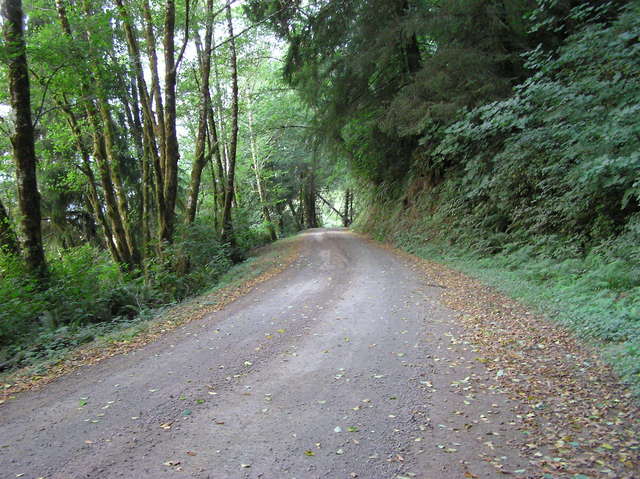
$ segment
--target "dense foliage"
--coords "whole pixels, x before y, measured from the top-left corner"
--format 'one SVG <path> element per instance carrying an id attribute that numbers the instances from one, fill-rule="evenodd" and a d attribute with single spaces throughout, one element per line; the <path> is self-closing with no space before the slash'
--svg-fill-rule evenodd
<path id="1" fill-rule="evenodd" d="M 357 226 L 417 251 L 432 251 L 436 244 L 497 266 L 536 286 L 567 295 L 567 307 L 551 308 L 578 329 L 611 345 L 628 378 L 637 378 L 638 340 L 640 207 L 640 19 L 638 1 L 518 0 L 248 0 L 239 4 L 210 0 L 204 3 L 97 0 L 79 2 L 61 0 L 27 5 L 26 51 L 16 42 L 4 40 L 0 81 L 10 95 L 0 99 L 3 108 L 15 94 L 15 69 L 21 50 L 29 64 L 39 192 L 12 187 L 27 171 L 8 135 L 19 127 L 11 115 L 3 124 L 7 138 L 0 138 L 0 345 L 5 359 L 17 364 L 35 336 L 85 324 L 108 324 L 189 295 L 210 284 L 248 249 L 306 227 L 318 226 L 330 212 L 334 222 L 349 225 L 354 217 L 354 190 L 361 212 Z M 37 223 L 42 227 L 47 274 L 37 274 L 29 253 L 38 239 Z M 20 34 L 5 21 L 5 39 Z M 40 210 L 42 221 L 25 212 Z"/>
<path id="2" fill-rule="evenodd" d="M 445 254 L 456 264 L 485 276 L 562 319 L 587 336 L 607 343 L 626 379 L 639 383 L 640 239 L 640 121 L 640 3 L 630 2 L 518 1 L 440 1 L 418 0 L 317 2 L 251 2 L 249 13 L 258 18 L 270 18 L 272 29 L 289 42 L 285 78 L 311 107 L 328 143 L 343 151 L 353 175 L 360 181 L 364 210 L 357 223 L 359 227 L 422 254 Z"/>
<path id="3" fill-rule="evenodd" d="M 324 189 L 332 168 L 312 141 L 310 112 L 280 77 L 281 49 L 274 37 L 247 22 L 233 2 L 211 0 L 204 2 L 175 1 L 61 0 L 54 2 L 4 0 L 0 72 L 0 241 L 0 372 L 62 351 L 127 323 L 159 306 L 174 303 L 214 285 L 225 271 L 253 248 L 323 221 L 317 194 Z M 15 139 L 20 132 L 34 143 L 20 150 Z M 15 82 L 27 65 L 29 84 Z M 32 120 L 21 123 L 30 112 Z"/>

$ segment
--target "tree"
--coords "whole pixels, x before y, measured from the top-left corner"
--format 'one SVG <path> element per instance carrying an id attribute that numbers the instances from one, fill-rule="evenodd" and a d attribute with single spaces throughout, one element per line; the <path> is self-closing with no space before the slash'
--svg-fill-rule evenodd
<path id="1" fill-rule="evenodd" d="M 11 139 L 16 167 L 16 183 L 24 256 L 28 268 L 34 276 L 44 280 L 47 274 L 47 268 L 42 241 L 40 198 L 37 182 L 34 130 L 32 121 L 29 76 L 24 37 L 24 23 L 21 0 L 5 0 L 2 9 L 4 21 L 4 37 L 8 55 L 8 74 L 11 105 L 15 118 L 15 132 Z"/>
<path id="2" fill-rule="evenodd" d="M 211 109 L 210 86 L 211 60 L 213 28 L 213 0 L 207 0 L 206 6 L 205 19 L 204 49 L 198 47 L 198 62 L 200 77 L 199 106 L 197 134 L 195 150 L 185 216 L 185 224 L 191 225 L 195 220 L 202 173 L 207 161 L 205 154 L 205 149 L 208 130 L 208 119 Z M 215 121 L 211 126 L 215 129 Z M 196 45 L 200 45 L 199 38 Z M 217 143 L 217 137 L 213 140 Z"/>
<path id="3" fill-rule="evenodd" d="M 230 59 L 231 63 L 232 82 L 231 135 L 229 147 L 228 166 L 225 189 L 224 206 L 222 220 L 222 238 L 223 242 L 231 245 L 231 249 L 237 258 L 237 252 L 235 252 L 235 241 L 233 233 L 233 229 L 232 212 L 231 212 L 235 189 L 235 179 L 236 159 L 238 139 L 238 73 L 236 44 L 233 29 L 233 24 L 230 5 L 227 5 L 226 9 L 227 23 L 229 35 L 229 43 L 231 51 Z"/>

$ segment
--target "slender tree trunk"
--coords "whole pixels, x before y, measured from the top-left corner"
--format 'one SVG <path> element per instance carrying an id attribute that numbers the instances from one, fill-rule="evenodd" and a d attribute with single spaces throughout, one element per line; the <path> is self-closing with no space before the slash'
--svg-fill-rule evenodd
<path id="1" fill-rule="evenodd" d="M 116 204 L 124 232 L 130 259 L 133 266 L 138 265 L 140 261 L 136 239 L 133 233 L 133 228 L 131 224 L 126 190 L 124 184 L 121 170 L 120 159 L 116 145 L 117 139 L 115 125 L 112 113 L 112 109 L 107 97 L 107 88 L 100 70 L 94 69 L 93 76 L 98 110 L 102 123 L 102 131 L 106 156 L 116 197 Z M 83 9 L 86 16 L 91 17 L 94 13 L 88 0 L 83 0 Z M 93 40 L 91 33 L 88 29 L 85 33 L 89 46 Z"/>
<path id="2" fill-rule="evenodd" d="M 101 125 L 98 119 L 92 102 L 88 102 L 87 107 L 89 120 L 92 128 L 93 144 L 93 155 L 97 164 L 104 196 L 106 212 L 110 222 L 116 246 L 121 262 L 125 264 L 127 268 L 131 267 L 134 263 L 131 252 L 129 248 L 125 230 L 123 226 L 123 222 L 118 210 L 116 195 L 114 189 L 111 172 L 107 159 L 103 137 L 101 135 Z"/>
<path id="3" fill-rule="evenodd" d="M 145 79 L 137 33 L 128 11 L 121 0 L 116 0 L 116 4 L 122 18 L 130 56 L 132 60 L 142 116 L 142 129 L 143 149 L 142 168 L 143 174 L 142 197 L 142 224 L 144 249 L 145 257 L 149 252 L 149 245 L 151 238 L 150 228 L 151 206 L 151 193 L 152 183 L 156 184 L 155 194 L 156 208 L 163 212 L 164 200 L 161 159 L 165 155 L 159 154 L 156 136 L 158 132 L 157 122 L 152 109 L 152 102 Z M 150 12 L 148 1 L 144 0 L 143 13 L 146 23 L 145 30 L 152 82 L 152 93 L 156 98 L 159 118 L 164 122 L 157 69 L 157 56 L 155 48 L 155 38 L 153 27 L 150 23 Z M 162 144 L 160 151 L 164 151 L 164 128 L 159 140 Z M 151 170 L 156 174 L 155 182 L 152 181 Z"/>
<path id="4" fill-rule="evenodd" d="M 143 151 L 143 155 L 141 159 L 142 163 L 142 183 L 141 188 L 142 197 L 141 214 L 142 244 L 142 253 L 144 259 L 149 256 L 151 252 L 150 247 L 151 240 L 150 227 L 151 193 L 150 195 L 151 183 L 151 175 L 150 160 L 151 154 L 147 145 L 145 144 Z"/>
<path id="5" fill-rule="evenodd" d="M 175 209 L 177 197 L 178 164 L 179 156 L 176 123 L 176 94 L 177 68 L 175 56 L 175 0 L 166 0 L 163 43 L 165 68 L 164 87 L 165 100 L 164 119 L 165 153 L 163 173 L 164 177 L 164 185 L 163 189 L 165 205 L 162 211 L 163 219 L 160 226 L 160 240 L 168 243 L 172 243 L 175 224 Z"/>
<path id="6" fill-rule="evenodd" d="M 224 173 L 220 144 L 220 139 L 217 128 L 213 106 L 211 103 L 211 97 L 209 96 L 208 129 L 211 154 L 212 154 L 211 161 L 212 174 L 215 182 L 214 194 L 215 200 L 215 210 L 221 213 L 224 207 L 224 195 L 226 180 Z"/>
<path id="7" fill-rule="evenodd" d="M 223 114 L 222 93 L 219 74 L 215 52 L 212 52 L 215 83 L 215 111 L 213 104 L 210 98 L 211 108 L 209 118 L 210 132 L 215 135 L 216 155 L 216 164 L 218 172 L 218 179 L 221 185 L 219 196 L 219 201 L 220 211 L 224 210 L 227 177 L 226 179 L 226 165 L 228 164 L 227 145 L 227 139 L 225 129 L 225 123 L 222 114 Z M 218 121 L 215 117 L 218 112 Z M 215 42 L 215 31 L 213 38 Z"/>
<path id="8" fill-rule="evenodd" d="M 101 122 L 101 116 L 93 99 L 92 85 L 97 82 L 92 78 L 83 78 L 80 85 L 80 89 L 88 119 L 92 130 L 94 157 L 98 166 L 104 197 L 107 216 L 111 225 L 115 247 L 121 263 L 127 268 L 131 268 L 135 263 L 134 256 L 130 248 L 130 242 L 127 238 L 127 230 L 124 219 L 120 213 L 122 207 L 118 205 L 118 201 L 113 182 L 113 175 L 105 143 L 105 138 L 103 134 L 104 128 Z M 63 0 L 56 0 L 56 8 L 63 32 L 69 39 L 73 40 L 72 33 Z M 80 56 L 83 52 L 77 52 Z"/>
<path id="9" fill-rule="evenodd" d="M 151 78 L 151 92 L 149 102 L 149 117 L 153 126 L 157 140 L 157 151 L 153 157 L 154 187 L 154 197 L 156 206 L 158 229 L 158 237 L 166 230 L 165 221 L 164 176 L 164 166 L 166 162 L 166 145 L 164 125 L 165 124 L 164 113 L 164 108 L 160 84 L 160 80 L 158 70 L 158 57 L 156 47 L 156 37 L 154 32 L 152 15 L 150 5 L 148 0 L 143 0 L 142 4 L 145 30 L 145 40 L 149 62 L 149 67 Z M 150 109 L 152 103 L 156 105 L 157 122 Z"/>
<path id="10" fill-rule="evenodd" d="M 229 147 L 228 167 L 222 225 L 222 242 L 231 245 L 232 255 L 238 257 L 235 246 L 231 210 L 234 193 L 234 184 L 238 131 L 238 78 L 236 46 L 233 31 L 233 25 L 230 6 L 228 4 L 226 9 L 228 29 L 230 37 L 231 61 L 232 83 L 232 120 L 231 135 Z"/>
<path id="11" fill-rule="evenodd" d="M 92 169 L 88 151 L 83 139 L 79 124 L 66 99 L 57 102 L 66 117 L 82 159 L 82 165 L 79 169 L 86 175 L 89 187 L 89 202 L 95 215 L 103 229 L 106 243 L 112 257 L 117 264 L 123 262 L 114 242 L 112 231 L 103 213 L 100 202 L 95 176 Z"/>
<path id="12" fill-rule="evenodd" d="M 287 204 L 291 212 L 298 231 L 303 229 L 302 228 L 302 224 L 299 217 L 299 213 L 297 212 L 296 211 L 292 201 L 291 198 L 287 198 Z"/>
<path id="13" fill-rule="evenodd" d="M 302 193 L 304 215 L 305 219 L 305 228 L 318 228 L 318 223 L 316 209 L 316 199 L 315 176 L 313 168 L 309 168 L 307 171 L 305 180 L 303 186 L 303 195 Z"/>
<path id="14" fill-rule="evenodd" d="M 350 205 L 351 197 L 351 193 L 350 189 L 347 188 L 345 192 L 344 207 L 344 213 L 342 217 L 344 227 L 349 227 L 351 223 Z"/>
<path id="15" fill-rule="evenodd" d="M 101 91 L 98 100 L 100 116 L 102 120 L 102 132 L 104 140 L 104 146 L 116 200 L 116 204 L 130 255 L 132 264 L 137 265 L 140 260 L 135 239 L 130 221 L 128 203 L 120 166 L 120 159 L 117 153 L 114 123 L 111 114 L 111 110 L 107 100 Z"/>
<path id="16" fill-rule="evenodd" d="M 266 222 L 271 241 L 277 241 L 277 235 L 268 206 L 267 196 L 262 183 L 261 172 L 261 166 L 257 157 L 257 147 L 253 127 L 253 114 L 251 96 L 248 97 L 248 114 L 250 143 L 250 147 L 252 160 L 252 165 L 256 181 L 256 186 L 258 191 L 259 199 L 264 220 Z"/>
<path id="17" fill-rule="evenodd" d="M 31 115 L 30 90 L 24 31 L 22 4 L 21 0 L 4 0 L 2 11 L 5 45 L 8 55 L 8 73 L 10 101 L 15 118 L 15 132 L 11 139 L 16 167 L 16 177 L 19 209 L 21 216 L 20 221 L 23 238 L 23 250 L 27 266 L 34 275 L 44 281 L 47 275 L 47 269 L 42 242 L 40 198 L 37 184 L 34 130 Z"/>
<path id="18" fill-rule="evenodd" d="M 209 98 L 209 92 L 211 65 L 211 57 L 213 22 L 213 0 L 207 0 L 206 9 L 206 22 L 204 44 L 204 51 L 199 55 L 200 59 L 200 99 L 198 128 L 195 149 L 195 156 L 192 168 L 190 185 L 185 218 L 185 222 L 188 226 L 193 223 L 195 219 L 202 174 L 203 169 L 206 164 L 205 150 L 207 134 L 207 119 L 210 109 Z"/>
<path id="19" fill-rule="evenodd" d="M 17 238 L 11 224 L 11 222 L 6 209 L 0 200 L 0 251 L 8 253 L 16 256 L 20 254 Z"/>
<path id="20" fill-rule="evenodd" d="M 213 153 L 211 150 L 211 146 L 209 146 L 209 151 L 207 156 L 210 168 L 212 184 L 212 190 L 214 199 L 213 210 L 213 222 L 215 231 L 219 231 L 219 213 L 218 209 L 217 200 L 219 193 L 219 188 L 218 181 L 216 177 L 215 169 L 213 161 Z"/>

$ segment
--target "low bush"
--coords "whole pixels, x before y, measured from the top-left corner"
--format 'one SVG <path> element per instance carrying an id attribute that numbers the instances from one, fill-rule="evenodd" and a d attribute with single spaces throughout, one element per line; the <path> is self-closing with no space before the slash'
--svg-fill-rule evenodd
<path id="1" fill-rule="evenodd" d="M 162 256 L 147 260 L 141 271 L 124 272 L 114 263 L 106 252 L 90 245 L 67 249 L 56 255 L 49 254 L 48 260 L 50 273 L 46 287 L 41 287 L 27 274 L 21 261 L 10 255 L 0 254 L 0 371 L 44 360 L 55 360 L 72 348 L 109 333 L 134 326 L 149 315 L 152 309 L 182 300 L 216 284 L 232 265 L 227 247 L 220 243 L 216 231 L 203 221 L 179 233 L 177 241 L 163 251 Z"/>

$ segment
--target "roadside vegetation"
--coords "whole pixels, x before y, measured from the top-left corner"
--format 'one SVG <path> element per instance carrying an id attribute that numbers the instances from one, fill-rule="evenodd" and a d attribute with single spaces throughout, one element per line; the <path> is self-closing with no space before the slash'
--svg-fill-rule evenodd
<path id="1" fill-rule="evenodd" d="M 572 327 L 580 337 L 600 343 L 624 380 L 640 388 L 640 248 L 640 121 L 640 5 L 637 1 L 579 2 L 568 0 L 499 2 L 489 1 L 366 1 L 321 2 L 313 12 L 300 12 L 294 7 L 279 12 L 279 2 L 250 2 L 254 17 L 266 20 L 289 45 L 284 72 L 287 82 L 300 91 L 329 144 L 348 158 L 351 173 L 360 185 L 357 228 L 422 255 L 444 259 L 497 285 Z"/>
<path id="2" fill-rule="evenodd" d="M 334 207 L 340 214 L 348 182 L 338 173 L 345 170 L 319 151 L 311 137 L 310 113 L 280 76 L 281 52 L 274 37 L 247 21 L 240 6 L 217 0 L 203 2 L 54 1 L 2 1 L 2 41 L 0 49 L 0 372 L 5 372 L 60 357 L 72 349 L 98 338 L 145 322 L 160 310 L 215 287 L 252 249 L 321 223 L 324 210 Z"/>
<path id="3" fill-rule="evenodd" d="M 382 183 L 369 197 L 367 214 L 359 218 L 358 227 L 418 255 L 447 262 L 533 306 L 575 331 L 578 336 L 602 347 L 607 358 L 626 381 L 640 393 L 640 216 L 639 212 L 640 126 L 637 115 L 640 108 L 640 17 L 637 3 L 621 8 L 617 17 L 605 12 L 612 4 L 590 9 L 586 4 L 572 9 L 566 18 L 578 22 L 591 18 L 550 53 L 539 47 L 525 54 L 524 68 L 530 73 L 528 79 L 513 88 L 513 93 L 504 100 L 487 103 L 460 113 L 456 121 L 421 138 L 416 161 L 398 184 Z"/>
<path id="4" fill-rule="evenodd" d="M 4 0 L 1 67 L 0 204 L 0 369 L 11 369 L 84 342 L 117 326 L 210 288 L 251 249 L 303 229 L 329 224 L 351 225 L 418 254 L 443 259 L 480 276 L 572 327 L 580 336 L 600 344 L 625 381 L 640 387 L 640 121 L 640 5 L 638 1 L 498 0 L 236 0 L 136 2 L 117 0 L 30 2 Z"/>

